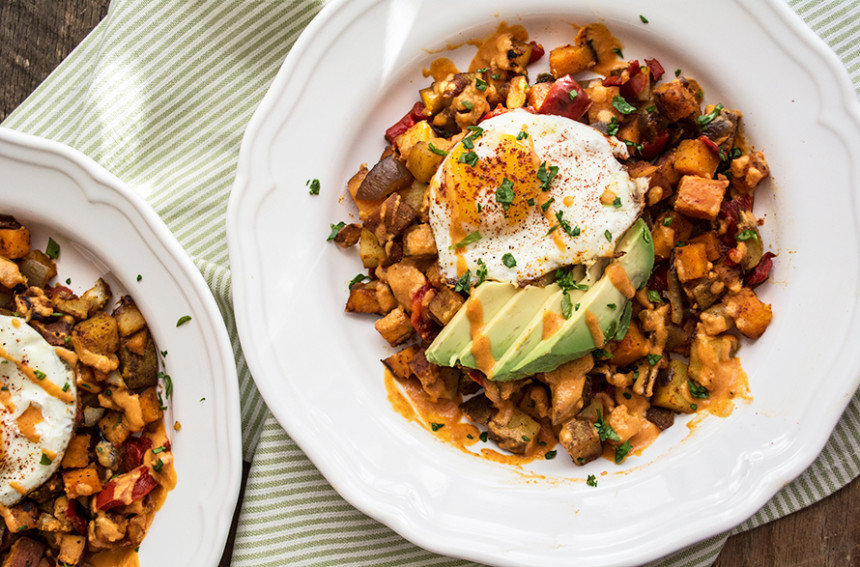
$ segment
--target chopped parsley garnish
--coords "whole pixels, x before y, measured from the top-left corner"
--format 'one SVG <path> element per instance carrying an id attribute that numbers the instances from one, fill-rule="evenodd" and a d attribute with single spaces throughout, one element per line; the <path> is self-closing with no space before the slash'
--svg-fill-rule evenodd
<path id="1" fill-rule="evenodd" d="M 682 74 L 682 70 L 679 68 L 677 69 L 676 69 L 674 73 L 676 77 L 678 77 Z"/>
<path id="2" fill-rule="evenodd" d="M 596 349 L 593 351 L 595 355 L 596 356 L 602 359 L 608 360 L 613 358 L 614 357 L 612 353 L 604 349 Z"/>
<path id="3" fill-rule="evenodd" d="M 650 353 L 646 356 L 648 361 L 651 366 L 655 366 L 663 357 L 662 355 Z"/>
<path id="4" fill-rule="evenodd" d="M 616 196 L 612 203 L 612 206 L 616 208 L 621 208 L 622 206 L 621 198 L 617 196 Z"/>
<path id="5" fill-rule="evenodd" d="M 688 379 L 688 388 L 692 397 L 700 399 L 709 399 L 709 391 L 704 387 L 697 383 L 693 381 Z"/>
<path id="6" fill-rule="evenodd" d="M 48 257 L 52 259 L 57 259 L 60 253 L 60 245 L 55 241 L 49 237 L 45 252 Z"/>
<path id="7" fill-rule="evenodd" d="M 477 259 L 478 268 L 476 271 L 476 276 L 478 277 L 478 281 L 475 284 L 475 288 L 481 284 L 485 281 L 488 274 L 488 269 L 486 265 L 481 258 Z"/>
<path id="8" fill-rule="evenodd" d="M 160 446 L 151 450 L 153 454 L 158 454 L 165 451 L 166 449 L 166 447 L 162 446 Z"/>
<path id="9" fill-rule="evenodd" d="M 159 458 L 153 467 L 153 470 L 155 470 L 155 472 L 161 472 L 162 469 L 164 465 L 163 461 Z"/>
<path id="10" fill-rule="evenodd" d="M 454 290 L 458 292 L 464 292 L 468 294 L 471 287 L 471 271 L 467 270 L 457 281 Z"/>
<path id="11" fill-rule="evenodd" d="M 551 450 L 546 452 L 544 456 L 546 460 L 550 460 L 554 459 L 557 455 L 557 451 L 555 450 Z"/>
<path id="12" fill-rule="evenodd" d="M 528 133 L 524 131 L 520 131 L 517 136 L 516 139 L 521 141 L 522 140 L 528 138 Z"/>
<path id="13" fill-rule="evenodd" d="M 478 231 L 474 231 L 468 235 L 458 242 L 451 245 L 448 249 L 457 249 L 462 248 L 480 240 L 481 236 Z"/>
<path id="14" fill-rule="evenodd" d="M 482 206 L 480 202 L 476 202 L 476 210 L 479 214 L 482 210 Z"/>
<path id="15" fill-rule="evenodd" d="M 574 89 L 568 92 L 569 99 L 572 101 L 575 100 L 578 95 L 578 91 L 577 91 Z"/>
<path id="16" fill-rule="evenodd" d="M 428 144 L 428 149 L 435 154 L 442 156 L 447 156 L 448 152 L 437 147 L 431 142 L 429 143 Z"/>
<path id="17" fill-rule="evenodd" d="M 320 183 L 318 179 L 313 179 L 306 182 L 306 186 L 309 186 L 309 195 L 319 195 L 320 189 Z"/>
<path id="18" fill-rule="evenodd" d="M 70 388 L 70 384 L 71 383 L 67 382 L 63 385 L 62 390 L 64 392 L 68 392 Z"/>
<path id="19" fill-rule="evenodd" d="M 515 195 L 513 189 L 513 182 L 505 177 L 501 185 L 496 190 L 496 201 L 501 204 L 504 210 L 507 211 L 510 206 L 513 202 Z"/>
<path id="20" fill-rule="evenodd" d="M 47 466 L 51 464 L 52 463 L 52 459 L 48 457 L 45 453 L 42 453 L 40 461 L 40 465 Z"/>
<path id="21" fill-rule="evenodd" d="M 713 110 L 707 114 L 698 116 L 695 121 L 701 126 L 705 126 L 713 121 L 719 115 L 724 106 L 720 103 L 715 106 Z"/>
<path id="22" fill-rule="evenodd" d="M 698 409 L 698 405 L 694 403 L 692 404 L 690 404 L 690 409 L 694 411 L 696 411 Z"/>
<path id="23" fill-rule="evenodd" d="M 541 205 L 542 212 L 546 212 L 554 201 L 555 201 L 554 197 L 548 200 Z"/>
<path id="24" fill-rule="evenodd" d="M 351 279 L 348 285 L 348 289 L 352 289 L 356 284 L 362 283 L 366 280 L 371 279 L 370 277 L 364 274 L 358 274 Z"/>
<path id="25" fill-rule="evenodd" d="M 140 282 L 142 279 L 142 275 L 140 274 L 138 274 L 136 278 L 136 281 Z M 66 283 L 70 283 L 70 279 L 68 279 L 67 278 Z"/>
<path id="26" fill-rule="evenodd" d="M 594 425 L 598 433 L 601 442 L 608 440 L 613 441 L 620 441 L 620 438 L 611 426 L 605 422 L 599 409 L 598 412 L 598 420 Z"/>
<path id="27" fill-rule="evenodd" d="M 346 225 L 342 220 L 336 224 L 330 224 L 331 231 L 329 235 L 326 240 L 330 241 L 335 239 L 339 233 Z"/>
<path id="28" fill-rule="evenodd" d="M 607 127 L 607 134 L 614 136 L 619 132 L 619 124 L 617 118 L 613 115 Z"/>
<path id="29" fill-rule="evenodd" d="M 617 55 L 621 58 L 623 59 L 623 54 L 622 50 L 618 47 L 613 47 L 611 50 L 611 52 L 615 53 Z"/>
<path id="30" fill-rule="evenodd" d="M 640 14 L 640 16 L 639 17 L 642 23 L 649 23 L 649 21 L 645 16 Z"/>
<path id="31" fill-rule="evenodd" d="M 632 447 L 631 441 L 627 440 L 620 446 L 616 447 L 615 452 L 615 460 L 616 464 L 620 464 L 624 459 L 627 455 Z"/>
<path id="32" fill-rule="evenodd" d="M 178 327 L 192 320 L 192 317 L 189 315 L 184 315 L 177 320 L 176 326 Z"/>
<path id="33" fill-rule="evenodd" d="M 671 225 L 674 219 L 674 217 L 670 216 L 668 216 L 663 218 L 662 224 L 667 227 Z"/>
<path id="34" fill-rule="evenodd" d="M 488 87 L 488 83 L 482 79 L 480 78 L 476 78 L 476 85 L 475 83 L 476 88 L 480 91 L 486 91 Z"/>
<path id="35" fill-rule="evenodd" d="M 34 373 L 36 377 L 40 380 L 44 380 L 46 378 L 46 374 L 43 372 L 39 370 L 34 370 Z"/>
<path id="36" fill-rule="evenodd" d="M 612 242 L 613 236 L 611 232 L 607 229 L 606 229 L 604 233 L 604 235 L 607 240 L 607 241 Z"/>
<path id="37" fill-rule="evenodd" d="M 562 316 L 566 319 L 570 318 L 572 314 L 572 306 L 571 301 L 568 290 L 564 288 L 561 303 Z"/>
<path id="38" fill-rule="evenodd" d="M 729 158 L 733 160 L 738 158 L 742 156 L 742 152 L 740 148 L 732 148 L 729 153 Z"/>
<path id="39" fill-rule="evenodd" d="M 559 225 L 565 233 L 572 237 L 578 236 L 581 232 L 579 227 L 572 227 L 568 221 L 563 218 L 563 211 L 559 210 L 556 214 L 556 218 Z"/>
<path id="40" fill-rule="evenodd" d="M 466 110 L 471 110 L 473 109 L 473 105 L 471 102 L 467 101 L 463 100 L 465 101 L 461 101 L 461 103 Z"/>
<path id="41" fill-rule="evenodd" d="M 607 303 L 607 308 L 611 309 L 609 310 L 613 310 L 617 309 L 617 304 L 613 303 L 609 303 L 608 305 Z"/>
<path id="42" fill-rule="evenodd" d="M 527 200 L 527 204 L 530 206 L 532 206 L 535 204 L 535 200 L 532 198 L 528 198 Z"/>
<path id="43" fill-rule="evenodd" d="M 171 377 L 167 374 L 163 372 L 159 372 L 158 377 L 164 380 L 165 384 L 165 398 L 168 399 L 171 397 L 173 390 L 173 385 Z"/>
<path id="44" fill-rule="evenodd" d="M 595 475 L 588 475 L 587 477 L 586 484 L 591 487 L 597 487 L 598 483 Z"/>
<path id="45" fill-rule="evenodd" d="M 515 267 L 517 264 L 515 257 L 510 253 L 505 253 L 502 258 L 502 262 L 506 267 L 511 268 Z"/>
<path id="46" fill-rule="evenodd" d="M 754 229 L 746 229 L 735 235 L 735 240 L 740 241 L 755 240 L 759 239 L 757 233 Z"/>
<path id="47" fill-rule="evenodd" d="M 633 148 L 638 151 L 642 151 L 644 147 L 643 144 L 641 144 L 628 140 L 623 140 L 624 143 L 628 146 Z"/>
<path id="48" fill-rule="evenodd" d="M 655 105 L 651 105 L 645 109 L 646 112 L 651 113 L 655 112 L 657 109 Z"/>
<path id="49" fill-rule="evenodd" d="M 562 289 L 587 291 L 590 287 L 586 284 L 580 284 L 573 280 L 573 275 L 572 270 L 567 270 L 563 268 L 558 268 L 555 273 L 556 279 L 555 283 L 557 283 Z"/>
<path id="50" fill-rule="evenodd" d="M 486 431 L 484 431 L 480 433 L 479 438 L 482 442 L 487 442 L 488 436 L 488 432 Z"/>
<path id="51" fill-rule="evenodd" d="M 648 290 L 647 295 L 649 301 L 653 303 L 663 303 L 664 301 L 660 292 L 656 290 Z"/>
<path id="52" fill-rule="evenodd" d="M 541 183 L 540 187 L 542 191 L 548 191 L 550 184 L 555 176 L 557 175 L 559 168 L 558 166 L 550 166 L 547 169 L 547 162 L 545 161 L 540 164 L 537 174 L 538 179 Z"/>
<path id="53" fill-rule="evenodd" d="M 444 424 L 442 423 L 436 423 L 434 422 L 430 424 L 431 426 L 432 431 L 434 431 L 434 432 L 444 427 Z"/>
<path id="54" fill-rule="evenodd" d="M 623 97 L 619 95 L 614 95 L 612 102 L 612 106 L 621 113 L 626 115 L 634 113 L 636 110 L 636 108 L 629 104 Z"/>
<path id="55" fill-rule="evenodd" d="M 478 156 L 474 151 L 471 151 L 461 154 L 458 160 L 459 163 L 464 163 L 468 165 L 473 167 L 477 164 Z"/>

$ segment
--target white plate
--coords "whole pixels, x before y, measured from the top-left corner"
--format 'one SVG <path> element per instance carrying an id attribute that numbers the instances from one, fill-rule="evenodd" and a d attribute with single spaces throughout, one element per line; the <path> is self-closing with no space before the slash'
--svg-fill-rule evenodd
<path id="1" fill-rule="evenodd" d="M 271 411 L 337 490 L 354 505 L 422 547 L 446 554 L 501 565 L 625 565 L 653 559 L 739 524 L 813 461 L 860 382 L 860 351 L 847 339 L 859 333 L 858 169 L 860 162 L 860 106 L 835 55 L 781 2 L 594 0 L 513 0 L 451 1 L 353 0 L 330 3 L 297 42 L 248 129 L 227 216 L 237 325 L 250 369 Z M 382 133 L 413 105 L 418 89 L 430 83 L 420 72 L 448 46 L 463 45 L 455 54 L 463 66 L 475 50 L 465 42 L 492 32 L 501 21 L 523 24 L 547 49 L 572 41 L 572 24 L 603 20 L 624 43 L 625 58 L 657 57 L 670 75 L 677 67 L 701 81 L 707 100 L 743 110 L 748 136 L 768 157 L 774 177 L 757 196 L 756 211 L 766 219 L 764 239 L 778 255 L 770 283 L 760 289 L 762 298 L 773 305 L 775 317 L 765 336 L 740 351 L 755 400 L 726 419 L 708 417 L 691 432 L 681 420 L 644 453 L 619 466 L 600 460 L 578 469 L 561 458 L 520 469 L 482 461 L 435 440 L 431 433 L 397 415 L 386 398 L 379 359 L 390 352 L 368 318 L 343 314 L 347 282 L 362 269 L 355 250 L 343 251 L 325 241 L 331 223 L 356 217 L 344 187 L 361 162 L 375 163 L 384 145 Z M 320 196 L 310 196 L 305 182 L 320 179 Z M 585 485 L 587 474 L 598 474 L 598 488 Z"/>
<path id="2" fill-rule="evenodd" d="M 167 418 L 179 481 L 155 519 L 140 549 L 141 566 L 161 564 L 217 566 L 229 531 L 241 481 L 241 445 L 237 377 L 230 342 L 217 306 L 200 273 L 161 220 L 142 199 L 90 159 L 60 144 L 0 127 L 0 212 L 13 215 L 33 231 L 33 245 L 43 250 L 50 236 L 61 245 L 57 279 L 79 293 L 89 288 L 101 276 L 111 285 L 114 300 L 127 290 L 143 313 L 160 351 L 167 351 L 162 369 L 172 377 L 174 388 Z M 179 317 L 190 315 L 192 320 L 177 328 Z M 174 420 L 181 423 L 181 431 L 170 430 Z"/>

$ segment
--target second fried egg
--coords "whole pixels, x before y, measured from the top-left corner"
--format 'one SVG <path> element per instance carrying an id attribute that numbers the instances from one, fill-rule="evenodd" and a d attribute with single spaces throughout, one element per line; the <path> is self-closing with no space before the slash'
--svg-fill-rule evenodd
<path id="1" fill-rule="evenodd" d="M 584 124 L 559 116 L 535 114 L 522 110 L 513 110 L 483 121 L 454 146 L 430 183 L 430 220 L 439 253 L 439 266 L 443 276 L 452 281 L 469 272 L 473 283 L 481 278 L 524 284 L 557 268 L 573 264 L 590 264 L 597 258 L 613 255 L 616 242 L 642 212 L 647 180 L 631 179 L 619 160 L 628 157 L 625 144 Z"/>

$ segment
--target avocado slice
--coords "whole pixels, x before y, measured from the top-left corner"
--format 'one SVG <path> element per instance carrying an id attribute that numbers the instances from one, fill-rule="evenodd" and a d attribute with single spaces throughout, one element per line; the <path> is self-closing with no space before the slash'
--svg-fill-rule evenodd
<path id="1" fill-rule="evenodd" d="M 521 376 L 512 374 L 511 370 L 520 364 L 529 354 L 536 347 L 543 341 L 544 325 L 547 320 L 556 317 L 561 318 L 563 310 L 562 305 L 564 293 L 558 285 L 554 283 L 553 287 L 555 291 L 539 309 L 532 313 L 529 322 L 511 344 L 507 351 L 498 358 L 492 374 L 489 378 L 496 381 L 504 381 L 513 380 Z M 598 261 L 586 271 L 583 266 L 574 267 L 573 280 L 588 289 L 597 282 L 602 274 L 604 263 Z M 568 296 L 573 310 L 581 301 L 586 292 L 585 289 L 568 290 Z"/>
<path id="2" fill-rule="evenodd" d="M 586 322 L 586 314 L 590 312 L 595 316 L 607 341 L 614 338 L 628 300 L 605 275 L 579 299 L 580 307 L 552 336 L 540 342 L 515 365 L 497 372 L 494 380 L 510 380 L 554 369 L 563 363 L 578 358 L 595 349 L 596 345 Z M 653 243 L 648 229 L 644 222 L 640 219 L 628 230 L 619 242 L 615 252 L 624 254 L 611 261 L 624 269 L 634 288 L 638 289 L 649 278 L 654 262 Z"/>
<path id="3" fill-rule="evenodd" d="M 460 353 L 471 344 L 471 323 L 467 316 L 467 307 L 469 302 L 480 302 L 484 321 L 490 321 L 496 314 L 517 292 L 519 288 L 511 283 L 487 281 L 472 290 L 471 294 L 467 301 L 442 330 L 425 352 L 425 356 L 429 362 L 443 366 L 453 366 L 459 363 Z"/>

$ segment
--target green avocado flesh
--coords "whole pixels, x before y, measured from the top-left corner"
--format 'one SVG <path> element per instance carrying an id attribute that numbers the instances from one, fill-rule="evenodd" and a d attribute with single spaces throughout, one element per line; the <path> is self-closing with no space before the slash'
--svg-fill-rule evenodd
<path id="1" fill-rule="evenodd" d="M 603 264 L 597 263 L 587 271 L 581 266 L 574 267 L 573 278 L 581 289 L 568 290 L 570 317 L 563 319 L 564 292 L 557 283 L 544 287 L 519 288 L 509 283 L 487 282 L 476 288 L 466 303 L 443 329 L 426 351 L 427 361 L 444 366 L 462 366 L 481 370 L 493 381 L 508 381 L 555 369 L 562 364 L 580 357 L 597 348 L 586 321 L 586 313 L 590 312 L 596 317 L 606 341 L 616 338 L 619 328 L 627 328 L 622 322 L 628 300 L 603 273 Z M 654 262 L 654 248 L 648 228 L 640 218 L 621 238 L 616 248 L 616 258 L 611 261 L 624 269 L 634 288 L 639 289 L 649 278 Z M 491 368 L 480 368 L 473 351 L 472 326 L 489 339 L 489 350 L 494 362 Z M 558 328 L 544 337 L 544 322 L 554 320 Z"/>

